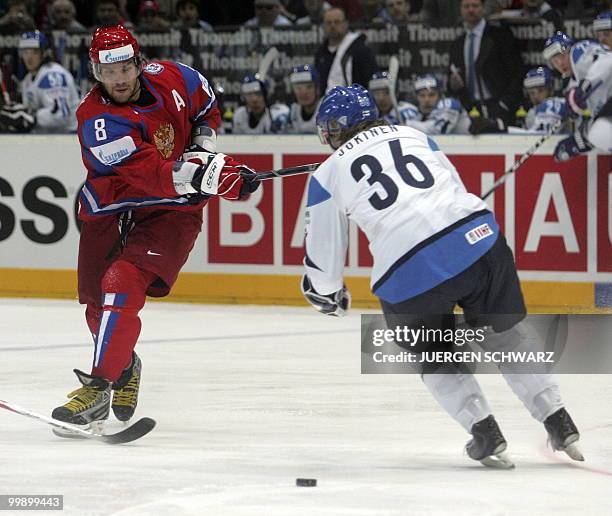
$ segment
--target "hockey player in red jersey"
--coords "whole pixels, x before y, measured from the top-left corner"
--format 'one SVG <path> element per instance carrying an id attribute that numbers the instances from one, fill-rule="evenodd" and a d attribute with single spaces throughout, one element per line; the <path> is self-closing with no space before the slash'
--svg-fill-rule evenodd
<path id="1" fill-rule="evenodd" d="M 111 405 L 117 418 L 126 421 L 134 414 L 137 402 L 142 362 L 134 351 L 141 327 L 139 312 L 144 306 L 145 296 L 162 297 L 168 294 L 189 254 L 201 229 L 203 207 L 210 196 L 217 195 L 229 200 L 245 198 L 259 186 L 252 170 L 227 156 L 216 152 L 216 130 L 221 121 L 212 87 L 199 72 L 181 63 L 165 61 L 145 63 L 140 55 L 138 42 L 127 29 L 119 25 L 95 31 L 89 52 L 93 75 L 97 83 L 84 98 L 77 112 L 79 138 L 87 179 L 80 195 L 80 217 L 83 222 L 79 249 L 78 272 L 79 302 L 86 305 L 86 320 L 94 340 L 94 358 L 90 374 L 74 370 L 82 386 L 68 395 L 70 401 L 52 411 L 54 418 L 75 424 L 92 426 L 107 419 Z"/>

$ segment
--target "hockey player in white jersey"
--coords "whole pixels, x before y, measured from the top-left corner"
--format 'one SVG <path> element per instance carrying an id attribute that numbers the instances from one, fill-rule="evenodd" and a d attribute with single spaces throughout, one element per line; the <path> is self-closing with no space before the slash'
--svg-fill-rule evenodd
<path id="1" fill-rule="evenodd" d="M 81 100 L 73 78 L 69 72 L 59 64 L 51 60 L 49 45 L 46 37 L 41 31 L 25 32 L 19 41 L 19 52 L 28 72 L 21 83 L 22 102 L 35 118 L 33 132 L 44 133 L 54 133 L 75 132 L 77 127 L 76 110 Z"/>
<path id="2" fill-rule="evenodd" d="M 443 96 L 443 90 L 440 82 L 434 75 L 428 74 L 415 78 L 414 87 L 417 100 L 419 116 L 415 116 L 406 122 L 407 125 L 430 135 L 447 134 L 469 134 L 470 119 L 467 113 L 459 101 L 453 98 Z"/>
<path id="3" fill-rule="evenodd" d="M 290 85 L 297 101 L 291 104 L 290 109 L 288 132 L 295 134 L 316 134 L 316 113 L 320 99 L 318 88 L 318 74 L 312 65 L 305 65 L 293 68 L 289 78 Z"/>
<path id="4" fill-rule="evenodd" d="M 241 96 L 245 105 L 238 107 L 234 113 L 232 121 L 232 134 L 275 134 L 285 132 L 289 116 L 289 107 L 279 103 L 268 104 L 268 82 L 256 74 L 252 74 L 245 77 L 241 86 Z"/>
<path id="5" fill-rule="evenodd" d="M 573 117 L 582 117 L 582 122 L 574 134 L 558 143 L 554 153 L 556 160 L 565 161 L 577 155 L 588 151 L 595 147 L 605 152 L 612 152 L 612 53 L 604 46 L 594 41 L 584 40 L 576 43 L 563 32 L 557 32 L 546 41 L 543 53 L 544 58 L 565 77 L 571 77 L 578 85 L 569 90 L 566 97 L 567 105 L 567 115 Z"/>
<path id="6" fill-rule="evenodd" d="M 524 77 L 523 84 L 532 106 L 527 113 L 525 120 L 525 129 L 530 132 L 545 133 L 549 131 L 551 127 L 564 117 L 566 110 L 566 103 L 564 97 L 557 97 L 553 95 L 554 89 L 552 72 L 546 67 L 538 67 L 528 71 Z"/>
<path id="7" fill-rule="evenodd" d="M 612 11 L 608 11 L 598 15 L 593 22 L 593 30 L 596 38 L 602 45 L 606 45 L 608 49 L 612 49 Z"/>
<path id="8" fill-rule="evenodd" d="M 455 304 L 462 306 L 467 321 L 479 326 L 489 325 L 487 345 L 497 350 L 530 350 L 524 323 L 525 308 L 512 254 L 491 212 L 480 198 L 467 192 L 455 168 L 430 137 L 412 128 L 388 124 L 380 118 L 373 97 L 358 84 L 347 87 L 335 87 L 324 97 L 317 115 L 319 137 L 335 151 L 310 178 L 306 215 L 305 274 L 302 279 L 302 290 L 307 300 L 319 311 L 328 315 L 344 315 L 350 306 L 350 295 L 343 282 L 343 271 L 348 240 L 348 219 L 355 222 L 366 235 L 374 261 L 371 278 L 372 291 L 379 299 L 388 322 L 401 314 L 452 314 Z M 451 363 L 420 372 L 423 381 L 438 403 L 473 436 L 465 449 L 471 458 L 496 467 L 513 467 L 504 453 L 506 442 L 474 376 Z M 544 424 L 554 449 L 565 451 L 576 460 L 584 460 L 575 444 L 580 435 L 561 401 L 558 386 L 550 374 L 516 374 L 516 365 L 500 366 L 505 379 L 532 415 Z"/>
<path id="9" fill-rule="evenodd" d="M 403 101 L 397 102 L 397 106 L 394 106 L 391 94 L 391 89 L 390 78 L 388 72 L 384 71 L 373 74 L 368 84 L 368 89 L 371 93 L 375 101 L 380 114 L 390 125 L 405 125 L 407 121 L 415 118 L 419 116 L 417 107 L 410 103 Z"/>

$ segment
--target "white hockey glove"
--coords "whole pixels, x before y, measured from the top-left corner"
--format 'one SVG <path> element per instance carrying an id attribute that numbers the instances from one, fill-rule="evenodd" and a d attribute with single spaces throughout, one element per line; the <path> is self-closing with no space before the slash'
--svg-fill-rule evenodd
<path id="1" fill-rule="evenodd" d="M 314 289 L 307 275 L 303 275 L 301 283 L 301 289 L 304 296 L 309 303 L 317 310 L 325 315 L 336 316 L 345 316 L 351 305 L 351 296 L 346 286 L 332 294 L 324 295 L 317 293 Z"/>
<path id="2" fill-rule="evenodd" d="M 193 143 L 185 148 L 184 152 L 181 158 L 182 161 L 194 163 L 201 165 L 208 163 L 209 159 L 217 153 L 215 152 L 211 152 L 205 149 L 197 144 Z"/>
<path id="3" fill-rule="evenodd" d="M 257 190 L 260 184 L 255 172 L 247 166 L 222 153 L 215 154 L 198 151 L 200 158 L 207 160 L 202 164 L 197 164 L 195 156 L 187 162 L 177 161 L 173 169 L 173 180 L 175 189 L 179 195 L 186 195 L 201 194 L 207 196 L 216 195 L 228 200 L 244 199 Z"/>

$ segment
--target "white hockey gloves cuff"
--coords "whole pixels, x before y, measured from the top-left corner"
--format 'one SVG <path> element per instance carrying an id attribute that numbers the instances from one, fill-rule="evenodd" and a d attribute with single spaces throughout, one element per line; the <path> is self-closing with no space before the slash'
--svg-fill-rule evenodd
<path id="1" fill-rule="evenodd" d="M 301 283 L 301 289 L 304 296 L 309 303 L 318 311 L 326 315 L 335 316 L 345 316 L 351 305 L 351 296 L 346 286 L 332 294 L 324 295 L 317 293 L 314 289 L 307 275 L 303 275 Z"/>

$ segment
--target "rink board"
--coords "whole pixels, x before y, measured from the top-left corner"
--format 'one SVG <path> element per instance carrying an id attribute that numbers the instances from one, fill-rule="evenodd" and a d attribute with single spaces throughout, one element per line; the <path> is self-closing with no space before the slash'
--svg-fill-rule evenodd
<path id="1" fill-rule="evenodd" d="M 513 251 L 530 310 L 578 311 L 612 307 L 612 175 L 611 156 L 592 153 L 558 164 L 551 157 L 557 138 L 552 138 L 503 187 L 488 199 Z M 85 175 L 77 139 L 71 136 L 1 136 L 0 147 L 0 296 L 75 298 L 76 294 L 76 260 L 78 245 L 78 226 L 75 219 L 76 197 Z M 205 211 L 205 222 L 202 233 L 170 298 L 179 301 L 266 304 L 303 304 L 297 280 L 302 271 L 305 192 L 307 175 L 268 181 L 246 202 L 211 201 Z M 469 191 L 479 194 L 487 190 L 538 137 L 506 135 L 477 137 L 461 136 L 435 138 L 458 169 Z M 313 136 L 222 136 L 219 148 L 261 171 L 323 160 L 328 152 Z M 357 306 L 376 306 L 375 298 L 369 293 L 368 278 L 372 261 L 365 238 L 355 226 L 351 228 L 345 273 Z"/>

